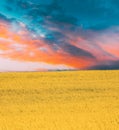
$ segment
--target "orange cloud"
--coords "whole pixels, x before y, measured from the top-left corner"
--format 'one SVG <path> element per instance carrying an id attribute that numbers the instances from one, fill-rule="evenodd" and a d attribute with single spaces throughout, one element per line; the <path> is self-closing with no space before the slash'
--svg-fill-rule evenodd
<path id="1" fill-rule="evenodd" d="M 41 40 L 33 40 L 30 36 L 25 28 L 24 29 L 17 32 L 10 31 L 11 28 L 6 24 L 4 22 L 0 22 L 0 42 L 1 42 L 0 46 L 0 50 L 4 50 L 4 52 L 2 55 L 2 57 L 10 58 L 16 60 L 24 61 L 41 62 L 45 62 L 51 64 L 62 64 L 70 66 L 77 68 L 82 68 L 87 67 L 87 66 L 92 64 L 92 61 L 91 61 L 87 59 L 87 60 L 82 57 L 82 58 L 71 56 L 70 54 L 66 53 L 61 49 L 60 51 L 56 51 L 48 44 L 45 41 Z M 38 43 L 38 47 L 37 45 Z"/>
<path id="2" fill-rule="evenodd" d="M 34 39 L 32 38 L 30 33 L 26 28 L 26 27 L 22 25 L 22 27 L 16 31 L 13 30 L 12 25 L 9 24 L 3 21 L 0 21 L 0 52 L 1 50 L 0 57 L 2 57 L 23 62 L 43 62 L 48 64 L 57 65 L 64 65 L 75 68 L 76 69 L 84 69 L 94 65 L 98 64 L 107 60 L 115 60 L 114 56 L 119 58 L 119 46 L 118 41 L 112 40 L 113 38 L 107 41 L 108 37 L 108 36 L 97 38 L 92 38 L 91 40 L 86 37 L 81 36 L 70 33 L 72 32 L 67 33 L 67 39 L 68 44 L 72 45 L 85 51 L 90 53 L 91 54 L 95 57 L 94 59 L 87 56 L 76 56 L 69 53 L 65 51 L 62 47 L 57 50 L 53 49 L 54 44 L 50 44 L 46 41 L 41 39 Z M 44 70 L 43 68 L 39 68 L 36 70 Z"/>

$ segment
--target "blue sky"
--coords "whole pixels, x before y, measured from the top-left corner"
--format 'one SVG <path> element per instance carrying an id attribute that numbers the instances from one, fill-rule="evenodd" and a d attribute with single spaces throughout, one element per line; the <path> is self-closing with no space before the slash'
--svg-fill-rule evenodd
<path id="1" fill-rule="evenodd" d="M 63 13 L 67 14 L 68 15 L 73 16 L 78 19 L 77 23 L 85 28 L 98 29 L 96 30 L 100 29 L 104 29 L 113 26 L 119 25 L 119 16 L 118 18 L 119 12 L 119 1 L 117 0 L 53 0 L 63 9 Z M 34 0 L 36 3 L 36 1 L 42 4 L 50 4 L 52 0 L 42 0 L 44 1 L 38 0 Z"/>
<path id="2" fill-rule="evenodd" d="M 100 30 L 105 29 L 110 27 L 119 25 L 119 16 L 118 18 L 119 12 L 119 1 L 117 0 L 73 0 L 73 1 L 71 0 L 5 0 L 1 2 L 1 10 L 0 8 L 1 13 L 6 13 L 7 16 L 9 13 L 8 9 L 12 8 L 13 12 L 10 12 L 10 15 L 12 14 L 13 18 L 16 14 L 16 17 L 20 18 L 24 13 L 25 15 L 25 7 L 23 12 L 21 8 L 17 7 L 20 6 L 20 3 L 30 3 L 34 4 L 34 9 L 35 7 L 35 5 L 39 4 L 39 9 L 37 8 L 42 14 L 43 17 L 45 14 L 43 14 L 42 10 L 45 10 L 46 15 L 51 15 L 50 11 L 52 10 L 52 15 L 53 15 L 52 20 L 58 20 L 60 21 L 69 23 L 73 21 L 73 22 L 79 26 L 84 27 L 82 28 L 87 29 Z M 55 17 L 53 14 L 53 10 L 55 13 Z M 40 4 L 42 7 L 42 9 L 40 9 Z M 66 21 L 66 20 L 69 16 L 69 19 Z M 16 4 L 14 4 L 15 2 L 16 1 Z M 7 9 L 4 8 L 7 7 Z M 26 9 L 28 12 L 27 8 Z M 53 4 L 54 2 L 54 6 Z M 49 7 L 49 11 L 48 9 Z M 20 12 L 20 16 L 19 14 Z M 60 19 L 59 17 L 60 15 Z M 7 6 L 4 6 L 5 5 Z M 12 7 L 9 7 L 10 6 Z M 35 17 L 35 14 L 34 15 Z"/>

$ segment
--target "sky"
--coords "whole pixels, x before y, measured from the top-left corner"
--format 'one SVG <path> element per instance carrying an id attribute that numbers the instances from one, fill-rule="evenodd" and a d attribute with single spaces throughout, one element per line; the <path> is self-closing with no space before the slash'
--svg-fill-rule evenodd
<path id="1" fill-rule="evenodd" d="M 101 70 L 110 69 L 119 69 L 119 8 L 119 1 L 117 0 L 67 0 L 2 0 L 0 4 L 0 68 L 0 72 L 9 71 L 55 71 L 62 70 L 90 70 L 97 69 Z"/>

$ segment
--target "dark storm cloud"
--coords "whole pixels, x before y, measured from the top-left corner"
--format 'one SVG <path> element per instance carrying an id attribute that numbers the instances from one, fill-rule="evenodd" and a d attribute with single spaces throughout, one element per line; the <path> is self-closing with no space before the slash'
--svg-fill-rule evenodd
<path id="1" fill-rule="evenodd" d="M 119 61 L 111 61 L 106 64 L 102 64 L 93 66 L 88 68 L 89 70 L 93 70 L 91 69 L 96 70 L 115 70 L 119 69 Z"/>
<path id="2" fill-rule="evenodd" d="M 78 48 L 72 45 L 65 43 L 60 46 L 64 49 L 64 51 L 69 53 L 71 55 L 78 57 L 84 57 L 91 58 L 95 58 L 91 53 L 80 48 Z"/>

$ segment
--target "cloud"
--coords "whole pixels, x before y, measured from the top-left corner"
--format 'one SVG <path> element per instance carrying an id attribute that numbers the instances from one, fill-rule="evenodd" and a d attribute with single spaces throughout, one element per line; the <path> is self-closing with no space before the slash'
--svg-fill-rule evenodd
<path id="1" fill-rule="evenodd" d="M 1 13 L 0 14 L 0 20 L 5 22 L 8 23 L 10 22 L 11 23 L 15 21 L 15 19 L 13 18 L 9 18 Z"/>
<path id="2" fill-rule="evenodd" d="M 97 65 L 87 68 L 89 69 L 94 70 L 118 70 L 119 68 L 119 61 L 109 61 L 111 62 L 108 61 L 108 63 L 103 64 L 105 63 Z"/>
<path id="3" fill-rule="evenodd" d="M 94 32 L 88 31 L 84 33 L 79 29 L 75 32 L 71 30 L 68 29 L 63 32 L 63 31 L 58 28 L 54 32 L 54 38 L 50 41 L 43 38 L 34 38 L 35 33 L 30 32 L 26 27 L 24 24 L 12 24 L 8 26 L 8 25 L 1 21 L 2 28 L 0 36 L 1 46 L 0 44 L 0 49 L 2 52 L 2 57 L 10 58 L 12 60 L 18 60 L 24 62 L 24 61 L 29 62 L 43 62 L 49 64 L 56 65 L 63 64 L 67 66 L 70 66 L 76 69 L 83 69 L 88 68 L 91 66 L 99 65 L 100 62 L 104 63 L 106 59 L 107 61 L 112 60 L 116 60 L 119 58 L 118 55 L 118 30 L 113 28 L 114 29 L 107 30 L 104 32 L 100 32 L 96 33 Z M 13 26 L 17 26 L 17 31 L 13 30 Z M 108 48 L 112 48 L 111 50 Z M 4 49 L 4 53 L 3 55 L 3 51 Z M 112 37 L 109 36 L 111 35 Z M 116 49 L 117 51 L 114 50 Z"/>
<path id="4" fill-rule="evenodd" d="M 16 71 L 41 71 L 56 70 L 69 70 L 69 69 L 73 70 L 75 68 L 61 64 L 57 65 L 48 64 L 43 62 L 37 62 L 33 63 L 35 62 L 27 62 L 29 61 L 24 62 L 26 61 L 22 62 L 24 61 L 20 62 L 22 61 L 13 60 L 6 58 L 0 58 L 0 63 L 2 63 L 2 66 L 0 66 L 0 72 Z"/>
<path id="5" fill-rule="evenodd" d="M 79 57 L 80 59 L 80 57 L 89 58 L 96 58 L 89 52 L 84 50 L 70 44 L 64 43 L 62 46 L 63 50 L 73 56 Z"/>

